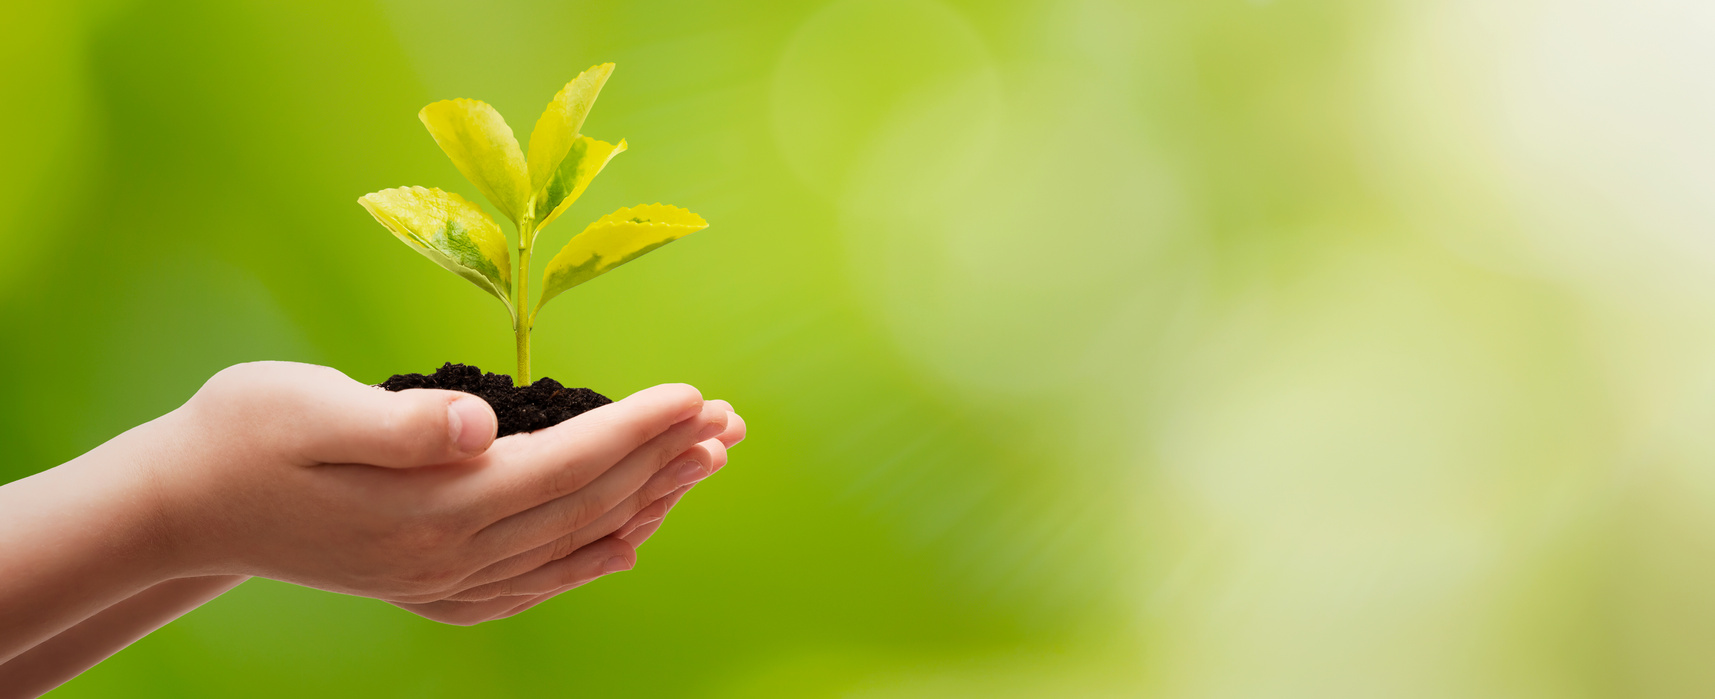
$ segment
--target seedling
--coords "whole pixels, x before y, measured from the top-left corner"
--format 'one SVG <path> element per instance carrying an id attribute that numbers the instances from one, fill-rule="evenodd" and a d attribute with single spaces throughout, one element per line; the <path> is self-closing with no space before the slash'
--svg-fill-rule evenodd
<path id="1" fill-rule="evenodd" d="M 607 62 L 584 71 L 557 93 L 540 116 L 530 136 L 527 157 L 500 113 L 484 102 L 464 98 L 436 102 L 423 108 L 417 115 L 458 170 L 517 228 L 518 267 L 514 273 L 505 236 L 498 224 L 478 206 L 458 195 L 435 188 L 403 187 L 368 194 L 357 200 L 385 227 L 413 249 L 500 299 L 511 315 L 517 350 L 516 386 L 530 384 L 530 335 L 535 317 L 545 303 L 568 290 L 670 242 L 709 226 L 700 216 L 684 209 L 659 203 L 622 208 L 591 223 L 547 263 L 538 300 L 530 306 L 528 281 L 535 237 L 574 203 L 611 159 L 628 148 L 624 138 L 616 145 L 581 135 L 581 127 L 615 65 Z"/>

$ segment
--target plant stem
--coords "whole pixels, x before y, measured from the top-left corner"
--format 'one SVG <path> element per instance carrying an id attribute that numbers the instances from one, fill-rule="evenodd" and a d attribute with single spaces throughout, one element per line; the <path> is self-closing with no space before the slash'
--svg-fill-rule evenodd
<path id="1" fill-rule="evenodd" d="M 515 335 L 517 354 L 517 369 L 514 379 L 515 386 L 525 386 L 531 383 L 530 333 L 533 325 L 528 303 L 528 283 L 531 267 L 531 253 L 534 222 L 529 216 L 518 222 L 519 242 L 519 265 L 516 278 L 515 303 L 516 312 Z"/>

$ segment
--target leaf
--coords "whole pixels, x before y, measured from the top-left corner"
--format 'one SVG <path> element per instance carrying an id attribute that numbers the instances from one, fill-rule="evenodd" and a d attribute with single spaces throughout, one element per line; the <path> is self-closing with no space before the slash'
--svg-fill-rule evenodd
<path id="1" fill-rule="evenodd" d="M 528 167 L 532 195 L 543 191 L 580 134 L 581 128 L 599 93 L 615 67 L 614 63 L 604 63 L 590 68 L 580 74 L 561 89 L 550 102 L 536 123 L 529 140 Z M 537 205 L 536 211 L 540 212 L 553 208 Z"/>
<path id="2" fill-rule="evenodd" d="M 620 209 L 594 222 L 567 244 L 549 263 L 546 269 L 543 290 L 538 309 L 554 296 L 602 274 L 672 241 L 707 227 L 708 223 L 695 213 L 671 205 L 653 204 Z"/>
<path id="3" fill-rule="evenodd" d="M 537 194 L 536 210 L 539 216 L 538 231 L 556 218 L 571 206 L 613 157 L 627 149 L 627 143 L 623 138 L 617 146 L 585 136 L 579 136 L 544 189 Z"/>
<path id="4" fill-rule="evenodd" d="M 510 313 L 514 312 L 509 301 L 510 279 L 510 260 L 506 239 L 497 223 L 476 205 L 456 194 L 422 187 L 402 187 L 364 195 L 357 201 L 379 222 L 402 241 L 443 267 L 470 281 L 502 301 Z"/>
<path id="5" fill-rule="evenodd" d="M 484 102 L 463 98 L 436 102 L 426 106 L 419 112 L 419 117 L 443 150 L 461 172 L 505 215 L 517 224 L 527 214 L 531 193 L 525 161 L 513 132 L 498 112 Z"/>

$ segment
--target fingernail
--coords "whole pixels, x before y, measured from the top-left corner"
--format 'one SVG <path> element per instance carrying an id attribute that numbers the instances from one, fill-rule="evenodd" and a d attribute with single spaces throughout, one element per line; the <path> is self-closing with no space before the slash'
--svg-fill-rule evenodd
<path id="1" fill-rule="evenodd" d="M 468 454 L 474 454 L 485 450 L 492 441 L 495 433 L 494 419 L 492 411 L 481 398 L 459 398 L 448 405 L 448 429 L 453 442 L 461 452 Z"/>
<path id="2" fill-rule="evenodd" d="M 632 568 L 632 562 L 623 556 L 616 556 L 607 560 L 602 567 L 602 573 L 603 575 L 626 571 Z"/>
<path id="3" fill-rule="evenodd" d="M 702 464 L 695 460 L 683 462 L 676 467 L 675 478 L 678 486 L 690 485 L 699 481 L 709 474 Z"/>

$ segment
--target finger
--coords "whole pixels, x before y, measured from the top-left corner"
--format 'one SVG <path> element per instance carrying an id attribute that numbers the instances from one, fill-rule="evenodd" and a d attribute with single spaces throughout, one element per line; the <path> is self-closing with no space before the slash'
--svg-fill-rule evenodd
<path id="1" fill-rule="evenodd" d="M 641 522 L 636 526 L 629 529 L 627 533 L 621 536 L 635 548 L 639 547 L 651 537 L 664 523 L 665 517 L 694 485 L 682 488 L 662 500 L 665 512 L 662 516 L 651 521 Z"/>
<path id="2" fill-rule="evenodd" d="M 729 402 L 722 400 L 707 401 L 723 407 L 729 412 L 727 428 L 718 438 L 728 450 L 744 440 L 746 431 L 746 423 L 732 408 Z"/>
<path id="3" fill-rule="evenodd" d="M 715 437 L 698 444 L 710 454 L 711 473 L 719 470 L 725 466 L 728 460 L 727 447 L 722 439 Z M 729 419 L 735 417 L 729 413 Z"/>
<path id="4" fill-rule="evenodd" d="M 613 531 L 613 535 L 630 540 L 632 532 L 646 525 L 663 519 L 688 491 L 701 482 L 699 481 L 684 485 L 648 505 L 634 515 L 622 526 Z M 717 440 L 708 440 L 699 444 L 698 447 L 709 451 L 716 459 L 710 463 L 718 464 L 725 461 L 724 454 L 719 451 L 721 446 Z"/>
<path id="5" fill-rule="evenodd" d="M 448 596 L 446 601 L 481 601 L 495 598 L 545 594 L 564 586 L 590 580 L 600 576 L 628 570 L 634 566 L 636 558 L 635 549 L 627 542 L 616 537 L 606 537 L 579 549 L 570 555 L 548 563 L 521 575 L 480 586 Z"/>
<path id="6" fill-rule="evenodd" d="M 615 530 L 612 535 L 621 538 L 626 538 L 632 532 L 644 525 L 659 521 L 664 518 L 669 510 L 668 499 L 671 495 L 655 501 L 637 513 L 629 520 Z M 673 492 L 677 493 L 693 486 L 685 486 Z"/>
<path id="7" fill-rule="evenodd" d="M 682 487 L 645 508 L 613 534 L 630 542 L 635 547 L 639 547 L 651 537 L 664 522 L 666 515 L 673 509 L 689 490 L 695 487 L 700 481 Z M 720 441 L 711 439 L 699 445 L 712 451 L 720 449 Z M 726 459 L 723 451 L 714 463 L 724 464 Z"/>
<path id="8" fill-rule="evenodd" d="M 664 523 L 665 517 L 688 491 L 695 486 L 691 485 L 680 489 L 647 508 L 613 535 L 628 541 L 635 549 L 648 540 Z"/>
<path id="9" fill-rule="evenodd" d="M 550 592 L 537 595 L 518 596 L 502 598 L 496 598 L 517 605 L 495 616 L 494 619 L 508 618 L 576 588 L 580 587 L 594 580 L 593 578 L 589 580 L 581 580 L 558 588 Z"/>
<path id="10" fill-rule="evenodd" d="M 670 468 L 661 470 L 642 488 L 591 524 L 522 553 L 495 562 L 466 577 L 452 588 L 459 600 L 479 600 L 507 593 L 505 584 L 497 584 L 561 559 L 600 538 L 613 535 L 627 526 L 635 526 L 651 507 L 655 507 L 655 517 L 664 517 L 668 508 L 656 506 L 675 490 L 684 487 L 683 475 Z M 710 463 L 710 453 L 699 444 L 675 458 L 673 464 L 696 463 Z M 708 473 L 707 465 L 695 470 L 699 478 Z"/>
<path id="11" fill-rule="evenodd" d="M 614 524 L 633 510 L 622 506 L 608 512 L 594 524 L 535 549 L 491 565 L 463 580 L 456 588 L 467 590 L 476 586 L 519 575 L 561 557 L 583 545 L 608 535 L 631 540 L 630 534 L 643 526 L 663 519 L 672 508 L 696 483 L 682 486 L 642 507 L 621 524 Z M 694 451 L 687 451 L 680 459 L 693 458 Z M 694 449 L 707 447 L 707 440 Z M 645 490 L 653 493 L 655 489 L 646 486 Z"/>
<path id="12" fill-rule="evenodd" d="M 480 397 L 461 392 L 435 389 L 416 389 L 394 392 L 363 385 L 336 372 L 314 372 L 319 375 L 279 376 L 269 378 L 292 383 L 282 393 L 291 404 L 273 411 L 280 420 L 298 416 L 302 424 L 284 425 L 300 443 L 299 455 L 313 463 L 355 463 L 391 467 L 417 467 L 465 460 L 486 451 L 495 438 L 497 420 L 491 407 Z"/>
<path id="13" fill-rule="evenodd" d="M 497 618 L 507 618 L 515 615 L 527 610 L 563 593 L 579 586 L 580 585 L 572 585 L 554 593 L 534 596 L 524 603 L 520 604 L 501 614 Z"/>
<path id="14" fill-rule="evenodd" d="M 664 523 L 664 519 L 657 519 L 635 530 L 624 538 L 629 543 L 635 547 L 640 547 L 642 543 L 646 542 Z"/>
<path id="15" fill-rule="evenodd" d="M 669 512 L 695 484 L 682 487 L 638 514 L 621 530 L 628 530 L 628 534 L 614 534 L 631 544 L 634 550 L 649 539 L 664 523 L 665 512 Z M 525 600 L 514 607 L 495 616 L 495 619 L 506 618 L 515 615 L 593 580 L 580 580 L 547 593 L 533 596 L 510 596 L 473 604 L 491 604 L 497 601 Z M 661 517 L 652 516 L 659 506 L 663 513 Z"/>
<path id="16" fill-rule="evenodd" d="M 540 594 L 505 596 L 479 601 L 459 601 L 443 600 L 421 603 L 408 603 L 393 601 L 389 603 L 434 621 L 454 625 L 469 626 L 488 621 L 507 618 L 554 597 L 593 581 L 595 577 L 572 582 L 548 593 Z"/>
<path id="17" fill-rule="evenodd" d="M 666 508 L 658 505 L 663 499 L 658 499 L 635 514 L 631 508 L 618 507 L 606 513 L 594 523 L 546 544 L 496 562 L 468 576 L 449 588 L 446 596 L 520 575 L 564 557 L 590 543 L 606 536 L 619 534 L 649 516 L 650 511 L 656 519 L 665 515 Z M 473 599 L 468 595 L 463 599 Z"/>
<path id="18" fill-rule="evenodd" d="M 560 595 L 594 581 L 594 578 L 587 580 L 581 580 L 563 586 L 547 593 L 531 596 L 499 598 L 513 602 L 516 606 L 495 616 L 495 619 L 507 618 L 522 612 Z"/>
<path id="19" fill-rule="evenodd" d="M 651 537 L 664 522 L 665 517 L 673 509 L 689 490 L 695 487 L 701 481 L 682 487 L 641 511 L 614 534 L 628 541 L 635 547 L 639 547 Z M 715 443 L 705 442 L 699 445 L 712 450 L 718 449 L 720 445 L 719 441 L 711 440 Z M 726 460 L 723 452 L 715 462 L 724 464 Z"/>
<path id="20" fill-rule="evenodd" d="M 421 603 L 406 603 L 395 601 L 389 601 L 394 605 L 430 620 L 452 625 L 467 626 L 510 615 L 522 600 L 530 599 L 535 596 L 525 597 L 498 598 L 481 602 L 455 602 L 441 601 Z"/>
<path id="21" fill-rule="evenodd" d="M 576 588 L 593 581 L 593 579 L 567 585 L 548 593 L 525 597 L 504 598 L 510 600 L 526 600 L 508 610 L 496 616 L 496 619 L 511 617 L 522 612 Z"/>
<path id="22" fill-rule="evenodd" d="M 496 561 L 537 547 L 577 531 L 622 505 L 631 509 L 623 514 L 616 526 L 649 503 L 682 486 L 707 476 L 712 470 L 713 456 L 698 443 L 724 431 L 726 412 L 707 405 L 695 417 L 675 425 L 637 448 L 591 482 L 572 493 L 495 522 L 476 534 L 475 544 L 488 549 Z"/>
<path id="23" fill-rule="evenodd" d="M 692 485 L 681 489 L 664 499 L 666 506 L 667 513 L 670 513 L 688 492 L 688 491 L 696 486 Z"/>
<path id="24" fill-rule="evenodd" d="M 645 389 L 615 403 L 599 407 L 552 427 L 532 433 L 510 436 L 486 456 L 498 462 L 506 462 L 507 468 L 485 468 L 464 484 L 472 499 L 481 502 L 490 523 L 582 490 L 643 445 L 648 444 L 681 423 L 698 417 L 705 407 L 698 390 L 686 384 L 668 384 Z"/>

